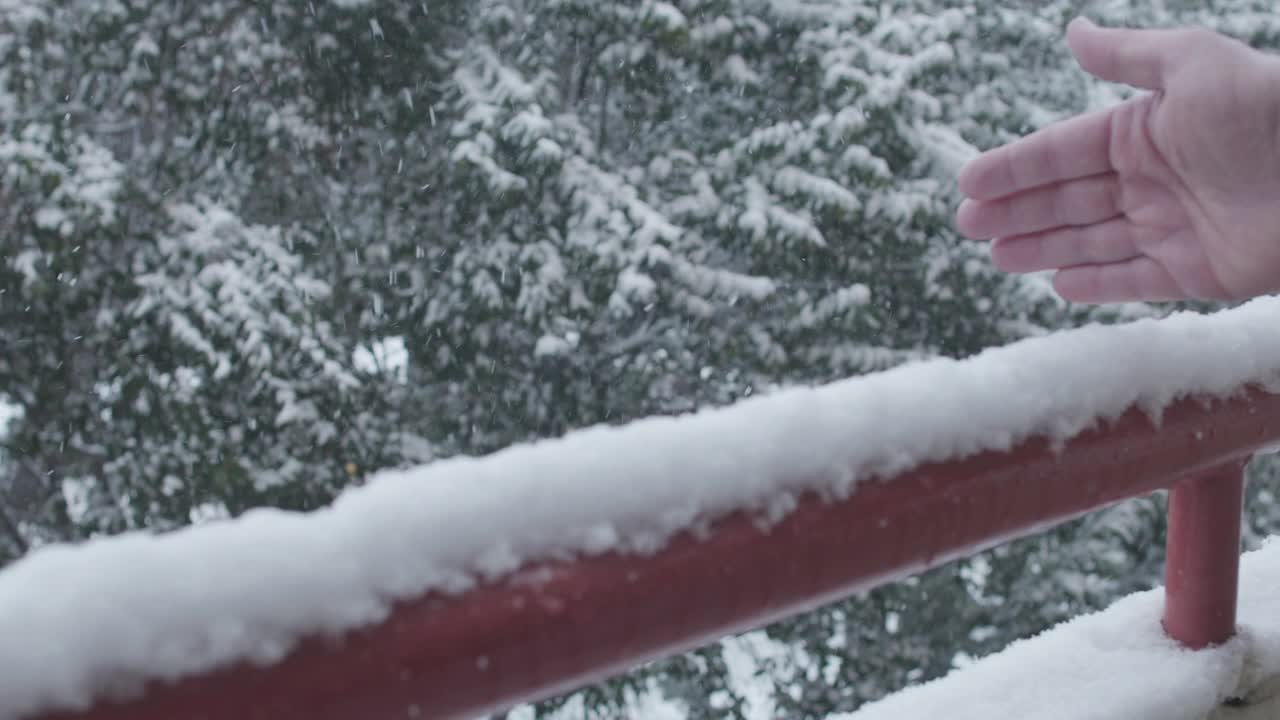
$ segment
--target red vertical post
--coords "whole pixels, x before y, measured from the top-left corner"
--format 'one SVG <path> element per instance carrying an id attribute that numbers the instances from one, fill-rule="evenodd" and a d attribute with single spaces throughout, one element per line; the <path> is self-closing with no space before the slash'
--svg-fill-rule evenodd
<path id="1" fill-rule="evenodd" d="M 1194 650 L 1227 642 L 1235 632 L 1244 472 L 1244 462 L 1236 461 L 1199 473 L 1171 487 L 1168 505 L 1164 629 L 1173 639 Z"/>

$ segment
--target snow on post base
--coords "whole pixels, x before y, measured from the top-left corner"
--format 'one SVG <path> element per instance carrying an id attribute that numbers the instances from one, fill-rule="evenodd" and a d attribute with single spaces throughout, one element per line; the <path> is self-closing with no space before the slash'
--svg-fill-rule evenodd
<path id="1" fill-rule="evenodd" d="M 986 450 L 1005 450 L 1033 436 L 1064 441 L 1137 405 L 1153 413 L 1187 395 L 1227 396 L 1253 383 L 1274 388 L 1280 366 L 1280 299 L 1264 299 L 1211 317 L 1188 314 L 1112 327 L 1093 326 L 995 349 L 963 361 L 938 359 L 822 387 L 794 389 L 686 417 L 650 419 L 621 428 L 601 427 L 479 458 L 461 458 L 378 476 L 367 486 L 344 493 L 331 507 L 307 514 L 265 510 L 160 536 L 138 533 L 71 546 L 43 547 L 0 573 L 0 720 L 49 709 L 76 709 L 149 680 L 178 678 L 245 661 L 273 664 L 307 635 L 340 633 L 385 619 L 393 602 L 433 592 L 457 593 L 531 563 L 586 554 L 656 551 L 675 535 L 743 509 L 776 518 L 787 513 L 804 491 L 843 498 L 870 477 L 888 478 L 925 463 L 956 459 Z M 1142 622 L 1158 623 L 1155 609 Z"/>
<path id="2" fill-rule="evenodd" d="M 1076 618 L 1031 639 L 1020 642 L 937 681 L 911 688 L 850 713 L 829 716 L 828 720 L 886 720 L 946 718 L 950 720 L 990 720 L 994 718 L 1017 718 L 1021 720 L 1239 720 L 1280 717 L 1280 707 L 1274 695 L 1280 676 L 1280 560 L 1280 542 L 1269 542 L 1264 548 L 1242 557 L 1238 635 L 1225 645 L 1198 651 L 1186 650 L 1164 634 L 1160 625 L 1163 591 L 1158 589 L 1125 597 L 1103 612 Z M 1229 698 L 1240 698 L 1242 706 L 1221 707 Z"/>

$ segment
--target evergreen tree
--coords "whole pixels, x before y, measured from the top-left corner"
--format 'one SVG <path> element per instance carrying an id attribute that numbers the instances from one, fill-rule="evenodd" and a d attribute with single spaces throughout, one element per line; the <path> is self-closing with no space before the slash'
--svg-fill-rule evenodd
<path id="1" fill-rule="evenodd" d="M 332 182 L 314 164 L 332 142 L 300 71 L 306 65 L 270 32 L 270 19 L 244 3 L 128 5 L 117 3 L 30 4 L 0 20 L 0 158 L 4 255 L 0 310 L 9 321 L 0 369 L 6 399 L 20 409 L 6 436 L 4 495 L 9 554 L 41 542 L 138 527 L 166 528 L 263 504 L 315 508 L 368 469 L 427 458 L 417 437 L 400 429 L 391 407 L 401 388 L 385 373 L 364 373 L 354 367 L 352 337 L 336 330 L 333 283 L 317 274 L 339 264 L 309 262 L 326 243 L 328 228 L 307 210 L 323 206 Z"/>

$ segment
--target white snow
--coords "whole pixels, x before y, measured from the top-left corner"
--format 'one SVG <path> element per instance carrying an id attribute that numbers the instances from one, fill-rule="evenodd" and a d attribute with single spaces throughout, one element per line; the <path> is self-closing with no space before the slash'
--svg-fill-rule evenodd
<path id="1" fill-rule="evenodd" d="M 978 150 L 961 136 L 956 130 L 944 124 L 917 122 L 913 129 L 921 138 L 920 146 L 937 162 L 941 174 L 951 177 L 957 176 L 961 168 L 979 154 Z"/>
<path id="2" fill-rule="evenodd" d="M 1009 447 L 1030 436 L 1046 434 L 1061 441 L 1136 404 L 1154 413 L 1187 393 L 1226 395 L 1253 381 L 1275 388 L 1280 377 L 1280 299 L 1267 298 L 1212 316 L 1188 314 L 1112 327 L 1092 326 L 994 349 L 967 360 L 936 359 L 822 387 L 782 390 L 726 408 L 679 418 L 654 418 L 620 428 L 599 427 L 484 457 L 446 460 L 408 471 L 383 472 L 322 510 L 305 514 L 263 509 L 158 537 L 138 532 L 75 546 L 45 546 L 0 573 L 0 719 L 48 708 L 82 707 L 98 692 L 128 688 L 147 678 L 174 678 L 242 659 L 272 663 L 305 633 L 342 631 L 383 619 L 392 601 L 429 591 L 462 592 L 482 577 L 506 574 L 523 564 L 577 553 L 654 551 L 673 535 L 738 509 L 776 511 L 802 490 L 843 497 L 865 478 L 894 475 L 921 463 Z M 1213 689 L 1213 678 L 1198 670 L 1189 680 Z M 1169 672 L 1183 672 L 1182 660 L 1168 660 Z M 1166 647 L 1152 640 L 1153 658 Z"/>
<path id="3" fill-rule="evenodd" d="M 666 30 L 673 31 L 685 28 L 689 24 L 683 13 L 674 6 L 666 2 L 655 2 L 650 4 L 646 3 L 647 14 Z"/>
<path id="4" fill-rule="evenodd" d="M 1203 720 L 1228 697 L 1249 697 L 1251 691 L 1280 671 L 1280 542 L 1269 542 L 1260 550 L 1243 556 L 1237 637 L 1223 646 L 1196 652 L 1186 650 L 1164 635 L 1160 625 L 1164 592 L 1160 589 L 1128 596 L 1100 613 L 1079 617 L 954 672 L 943 679 L 911 688 L 850 713 L 831 715 L 828 720 L 899 720 L 905 718 L 946 718 L 950 720 L 989 720 L 993 718 L 1017 718 L 1021 720 Z"/>
<path id="5" fill-rule="evenodd" d="M 403 382 L 407 379 L 409 355 L 402 336 L 391 336 L 372 342 L 368 347 L 364 346 L 357 347 L 353 352 L 352 360 L 355 367 L 361 371 L 373 374 L 387 374 Z"/>
<path id="6" fill-rule="evenodd" d="M 48 21 L 47 3 L 42 1 L 26 0 L 0 0 L 0 17 L 4 17 L 7 22 L 12 24 L 15 29 L 24 30 L 31 24 Z"/>
<path id="7" fill-rule="evenodd" d="M 0 395 L 0 439 L 7 435 L 9 423 L 16 418 L 20 417 L 23 411 L 21 406 L 11 403 L 2 395 Z"/>
<path id="8" fill-rule="evenodd" d="M 536 342 L 534 350 L 535 357 L 551 357 L 562 356 L 570 353 L 574 346 L 566 339 L 552 335 L 543 335 Z"/>
<path id="9" fill-rule="evenodd" d="M 776 720 L 781 714 L 777 707 L 775 691 L 791 682 L 796 670 L 791 657 L 798 650 L 768 636 L 764 631 L 758 630 L 723 639 L 721 643 L 722 657 L 727 673 L 726 680 L 729 687 L 743 703 L 739 709 L 744 720 Z"/>

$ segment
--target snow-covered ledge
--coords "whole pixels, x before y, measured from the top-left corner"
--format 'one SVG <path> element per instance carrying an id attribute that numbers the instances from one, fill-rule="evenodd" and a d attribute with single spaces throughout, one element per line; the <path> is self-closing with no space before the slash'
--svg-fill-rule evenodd
<path id="1" fill-rule="evenodd" d="M 1164 635 L 1160 623 L 1163 595 L 1159 589 L 1127 596 L 1104 611 L 1073 619 L 1036 637 L 1018 643 L 936 681 L 908 689 L 853 712 L 830 716 L 828 720 L 889 720 L 943 718 L 950 720 L 990 720 L 995 717 L 1028 720 L 1245 720 L 1280 718 L 1280 540 L 1274 539 L 1259 550 L 1242 557 L 1238 636 L 1224 646 L 1189 652 Z"/>
<path id="2" fill-rule="evenodd" d="M 1200 399 L 1241 398 L 1247 388 L 1265 387 L 1272 416 L 1280 388 L 1280 300 L 1273 297 L 1208 317 L 1190 314 L 1111 327 L 1095 326 L 1018 343 L 963 360 L 936 359 L 818 388 L 797 388 L 687 417 L 650 419 L 619 428 L 600 427 L 478 458 L 461 458 L 382 475 L 312 514 L 260 509 L 238 518 L 159 536 L 142 533 L 38 550 L 0 573 L 0 718 L 24 717 L 53 709 L 81 709 L 153 682 L 205 675 L 231 666 L 278 667 L 306 640 L 387 625 L 399 602 L 467 596 L 503 581 L 550 585 L 555 579 L 525 578 L 529 567 L 570 560 L 616 568 L 683 542 L 686 550 L 719 521 L 747 515 L 781 527 L 815 507 L 815 495 L 849 507 L 917 482 L 925 488 L 930 465 L 982 460 L 1044 437 L 1061 449 L 1143 409 L 1170 437 L 1178 407 Z M 1199 714 L 1164 717 L 1201 717 L 1241 681 L 1247 646 L 1261 669 L 1277 667 L 1262 611 L 1268 604 L 1247 578 L 1242 613 L 1249 630 L 1229 647 L 1194 655 L 1180 651 L 1160 631 L 1159 595 L 1139 596 L 1058 631 L 1074 654 L 1045 660 L 1074 690 L 1048 703 L 1063 717 L 1099 717 L 1090 708 L 1113 699 L 1122 710 L 1163 697 L 1199 698 Z M 1044 467 L 1033 477 L 1014 467 L 1004 483 L 987 483 L 1005 495 L 1019 477 L 1023 497 L 1040 497 L 1072 457 L 1036 450 Z M 994 659 L 980 665 L 1001 681 L 980 693 L 1056 685 L 1023 670 L 1032 663 Z M 846 549 L 886 554 L 875 533 L 902 531 L 884 521 L 885 509 L 857 515 L 870 532 Z M 1224 441 L 1210 430 L 1179 451 L 1183 462 L 1208 462 L 1203 449 Z M 1125 689 L 1143 667 L 1160 668 L 1161 688 Z M 1013 648 L 1005 656 L 1040 658 L 1042 641 Z M 929 702 L 935 690 L 919 690 L 887 702 Z M 1095 674 L 1107 657 L 1134 672 Z M 1088 677 L 1116 697 L 1079 692 Z M 967 717 L 953 695 L 941 717 Z M 469 669 L 486 673 L 491 661 L 467 657 Z M 1239 415 L 1237 424 L 1257 429 L 1261 417 Z M 1037 718 L 1030 705 L 1007 716 Z M 1206 407 L 1200 422 L 1221 423 Z M 1264 428 L 1274 442 L 1277 421 Z M 791 538 L 816 537 L 797 528 Z M 542 598 L 561 608 L 562 598 Z"/>

